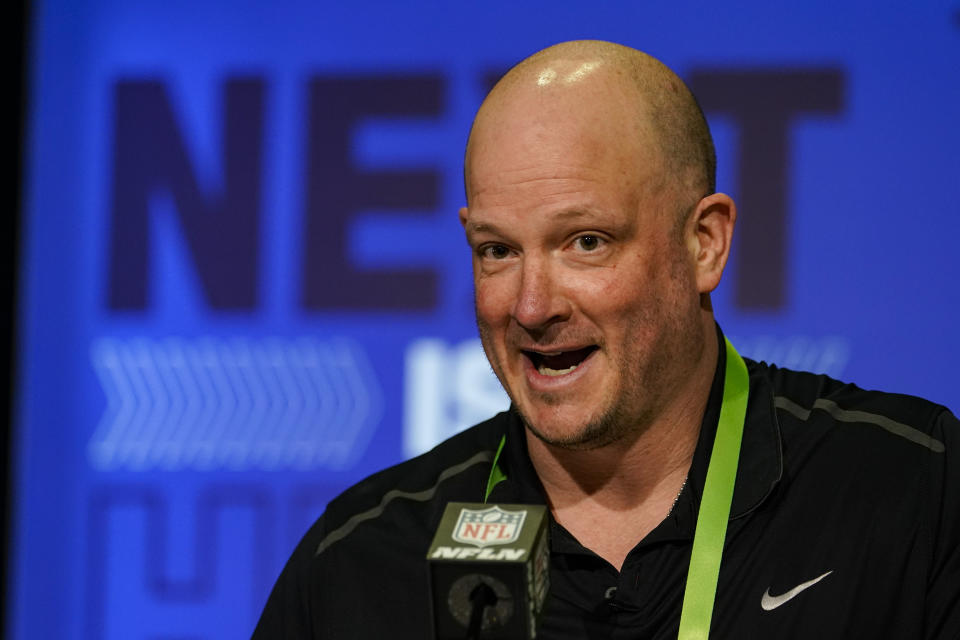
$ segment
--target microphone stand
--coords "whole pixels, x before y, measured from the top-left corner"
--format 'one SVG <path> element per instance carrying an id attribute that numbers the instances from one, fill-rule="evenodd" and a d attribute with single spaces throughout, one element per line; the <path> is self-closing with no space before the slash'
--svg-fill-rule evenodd
<path id="1" fill-rule="evenodd" d="M 471 608 L 471 613 L 466 635 L 464 640 L 481 640 L 481 635 L 480 633 L 483 619 L 483 615 L 487 607 L 494 606 L 498 599 L 493 589 L 482 580 L 471 592 L 470 596 Z"/>

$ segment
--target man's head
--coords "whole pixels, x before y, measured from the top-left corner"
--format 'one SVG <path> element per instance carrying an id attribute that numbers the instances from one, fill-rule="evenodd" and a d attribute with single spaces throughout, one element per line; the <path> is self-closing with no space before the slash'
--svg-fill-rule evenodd
<path id="1" fill-rule="evenodd" d="M 716 160 L 713 142 L 706 120 L 695 98 L 680 78 L 658 60 L 640 51 L 613 43 L 598 41 L 573 41 L 559 44 L 540 51 L 518 63 L 498 82 L 485 101 L 484 107 L 495 105 L 503 94 L 527 85 L 532 78 L 538 87 L 557 89 L 574 88 L 589 76 L 609 75 L 613 85 L 631 95 L 624 96 L 631 102 L 624 105 L 633 114 L 628 114 L 629 121 L 616 123 L 622 125 L 634 124 L 645 129 L 660 152 L 666 174 L 695 201 L 716 191 Z M 465 159 L 465 181 L 469 200 L 471 151 L 470 144 L 475 139 L 471 134 Z M 594 93 L 593 106 L 602 109 L 604 96 Z M 476 128 L 489 109 L 482 108 L 473 124 Z M 685 210 L 679 213 L 679 218 L 689 212 Z"/>
<path id="2" fill-rule="evenodd" d="M 465 174 L 468 205 L 460 213 L 473 253 L 478 324 L 488 359 L 532 431 L 548 443 L 581 448 L 601 446 L 640 430 L 676 398 L 690 374 L 702 364 L 712 321 L 708 293 L 716 286 L 726 260 L 735 213 L 732 201 L 722 194 L 713 194 L 714 151 L 703 116 L 684 84 L 661 63 L 637 51 L 609 43 L 588 41 L 559 44 L 518 63 L 493 89 L 477 114 L 467 147 Z"/>

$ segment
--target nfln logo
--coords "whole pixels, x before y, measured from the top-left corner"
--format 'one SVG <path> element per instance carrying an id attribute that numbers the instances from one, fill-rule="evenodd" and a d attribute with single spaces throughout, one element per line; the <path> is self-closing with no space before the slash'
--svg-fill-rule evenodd
<path id="1" fill-rule="evenodd" d="M 481 547 L 506 544 L 516 541 L 520 534 L 527 511 L 507 511 L 495 506 L 486 509 L 478 510 L 463 508 L 452 536 L 453 540 L 462 543 L 475 545 Z"/>

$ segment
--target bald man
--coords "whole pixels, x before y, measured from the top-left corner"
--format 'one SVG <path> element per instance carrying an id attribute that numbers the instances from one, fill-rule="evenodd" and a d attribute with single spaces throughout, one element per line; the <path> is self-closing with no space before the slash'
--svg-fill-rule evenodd
<path id="1" fill-rule="evenodd" d="M 272 593 L 254 636 L 258 638 L 427 638 L 431 635 L 424 555 L 447 502 L 532 503 L 549 507 L 551 589 L 539 626 L 540 638 L 677 638 L 683 624 L 683 637 L 756 638 L 960 638 L 960 469 L 955 462 L 960 426 L 948 410 L 919 399 L 869 392 L 827 378 L 740 359 L 715 322 L 710 301 L 729 256 L 737 212 L 731 197 L 715 191 L 713 144 L 703 115 L 684 83 L 661 63 L 638 51 L 608 42 L 567 42 L 539 52 L 514 67 L 493 89 L 477 113 L 464 159 L 467 204 L 459 213 L 472 254 L 478 327 L 486 355 L 512 402 L 511 409 L 456 436 L 421 457 L 376 474 L 333 500 L 294 553 Z M 702 569 L 715 561 L 719 574 Z"/>

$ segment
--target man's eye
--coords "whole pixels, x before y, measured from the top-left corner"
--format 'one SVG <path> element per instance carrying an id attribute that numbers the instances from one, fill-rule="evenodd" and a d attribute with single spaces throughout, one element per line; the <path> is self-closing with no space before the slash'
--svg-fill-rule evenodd
<path id="1" fill-rule="evenodd" d="M 481 250 L 481 257 L 497 260 L 503 259 L 509 256 L 510 252 L 509 248 L 503 245 L 497 244 L 485 246 Z"/>
<path id="2" fill-rule="evenodd" d="M 574 241 L 574 244 L 577 249 L 588 252 L 597 250 L 604 243 L 603 239 L 595 235 L 586 234 L 577 237 Z"/>

